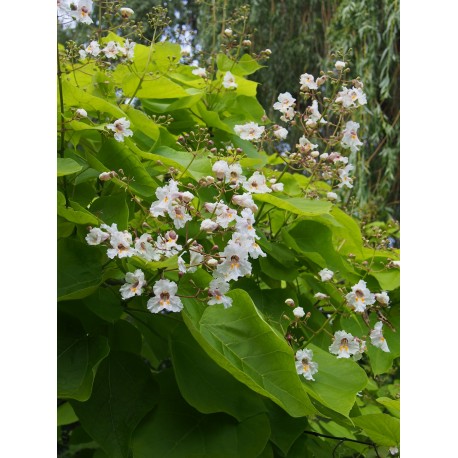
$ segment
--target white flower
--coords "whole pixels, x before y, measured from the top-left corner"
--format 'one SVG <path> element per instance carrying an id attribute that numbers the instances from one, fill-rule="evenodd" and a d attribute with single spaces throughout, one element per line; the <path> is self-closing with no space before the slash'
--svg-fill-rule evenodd
<path id="1" fill-rule="evenodd" d="M 177 291 L 178 287 L 176 283 L 166 279 L 162 279 L 157 281 L 153 287 L 154 297 L 150 298 L 147 303 L 147 307 L 151 313 L 158 313 L 164 310 L 167 310 L 173 312 L 179 312 L 184 308 L 180 298 L 175 295 Z"/>
<path id="2" fill-rule="evenodd" d="M 376 293 L 375 296 L 376 301 L 383 305 L 388 305 L 390 301 L 390 299 L 387 293 L 387 292 L 384 291 L 380 293 Z"/>
<path id="3" fill-rule="evenodd" d="M 230 165 L 229 165 L 225 175 L 226 180 L 232 187 L 236 187 L 238 185 L 242 183 L 246 180 L 245 176 L 242 175 L 243 171 L 241 165 L 238 163 L 234 163 Z"/>
<path id="4" fill-rule="evenodd" d="M 134 14 L 134 10 L 131 10 L 133 9 L 126 7 L 122 7 L 124 8 L 120 8 L 120 12 L 122 17 L 125 19 L 129 18 L 130 16 Z"/>
<path id="5" fill-rule="evenodd" d="M 178 252 L 182 250 L 182 246 L 178 244 L 177 245 L 178 235 L 172 230 L 165 232 L 164 236 L 159 236 L 156 243 L 156 247 L 162 255 L 167 257 L 171 257 L 178 253 Z"/>
<path id="6" fill-rule="evenodd" d="M 296 318 L 300 318 L 304 317 L 305 313 L 302 307 L 297 307 L 293 309 L 293 313 Z"/>
<path id="7" fill-rule="evenodd" d="M 270 193 L 271 189 L 266 185 L 266 179 L 264 175 L 256 171 L 247 181 L 243 183 L 243 188 L 250 193 Z"/>
<path id="8" fill-rule="evenodd" d="M 282 140 L 286 139 L 286 138 L 288 134 L 288 130 L 285 128 L 278 126 L 274 126 L 273 133 L 274 136 L 278 139 Z"/>
<path id="9" fill-rule="evenodd" d="M 349 176 L 349 172 L 354 168 L 352 164 L 349 164 L 342 169 L 338 170 L 339 177 L 341 181 L 338 185 L 339 188 L 343 188 L 341 187 L 346 186 L 349 188 L 353 188 L 353 181 L 351 177 Z"/>
<path id="10" fill-rule="evenodd" d="M 318 372 L 318 364 L 312 361 L 313 355 L 313 351 L 308 349 L 304 349 L 296 351 L 295 359 L 297 360 L 295 364 L 298 375 L 303 375 L 306 380 L 314 381 L 313 375 Z"/>
<path id="11" fill-rule="evenodd" d="M 188 191 L 183 191 L 185 192 L 179 192 L 178 194 L 178 198 L 182 201 L 186 203 L 187 203 L 191 202 L 194 198 L 195 197 L 192 193 Z"/>
<path id="12" fill-rule="evenodd" d="M 275 102 L 273 106 L 274 109 L 284 113 L 286 112 L 288 108 L 293 107 L 294 107 L 296 99 L 292 97 L 292 95 L 288 92 L 284 92 L 286 93 L 280 93 L 278 97 L 278 102 Z"/>
<path id="13" fill-rule="evenodd" d="M 328 192 L 327 195 L 327 199 L 331 201 L 334 201 L 338 199 L 338 195 L 336 193 L 332 192 Z"/>
<path id="14" fill-rule="evenodd" d="M 329 161 L 330 160 L 334 163 L 342 162 L 343 164 L 347 164 L 348 162 L 348 157 L 342 156 L 340 153 L 336 152 L 331 152 L 328 157 L 329 157 Z"/>
<path id="15" fill-rule="evenodd" d="M 333 278 L 334 272 L 326 268 L 325 268 L 318 272 L 319 276 L 320 274 L 321 281 L 323 281 L 323 282 L 331 280 Z"/>
<path id="16" fill-rule="evenodd" d="M 231 37 L 233 33 L 232 29 L 228 28 L 227 27 L 224 31 L 224 34 L 228 36 L 229 37 Z"/>
<path id="17" fill-rule="evenodd" d="M 340 61 L 336 61 L 335 66 L 336 69 L 339 70 L 343 70 L 345 68 L 346 64 L 346 62 Z"/>
<path id="18" fill-rule="evenodd" d="M 202 251 L 203 247 L 195 242 L 194 242 L 190 249 L 190 266 L 188 270 L 191 273 L 196 271 L 198 266 L 202 265 L 204 261 L 204 256 L 201 251 Z"/>
<path id="19" fill-rule="evenodd" d="M 353 355 L 353 360 L 356 361 L 360 360 L 361 359 L 363 354 L 367 349 L 366 342 L 356 337 L 355 336 L 355 341 L 359 344 L 359 348 L 357 352 Z"/>
<path id="20" fill-rule="evenodd" d="M 309 118 L 307 122 L 306 121 L 306 125 L 310 125 L 316 123 L 319 119 L 321 124 L 326 124 L 327 122 L 322 117 L 318 109 L 318 104 L 317 100 L 314 100 L 309 108 L 310 112 Z"/>
<path id="21" fill-rule="evenodd" d="M 106 46 L 102 50 L 106 57 L 111 59 L 115 59 L 120 51 L 118 45 L 115 41 L 111 41 L 106 44 Z"/>
<path id="22" fill-rule="evenodd" d="M 102 172 L 98 177 L 100 181 L 108 181 L 112 179 L 113 177 L 111 172 Z"/>
<path id="23" fill-rule="evenodd" d="M 112 124 L 107 124 L 107 128 L 115 132 L 114 137 L 118 142 L 123 142 L 125 137 L 129 137 L 133 135 L 132 129 L 129 129 L 130 125 L 130 121 L 124 117 L 117 120 Z"/>
<path id="24" fill-rule="evenodd" d="M 185 261 L 183 260 L 182 256 L 188 252 L 185 251 L 179 256 L 177 262 L 178 264 L 178 268 L 179 272 L 184 273 L 186 273 L 187 270 L 186 269 Z"/>
<path id="25" fill-rule="evenodd" d="M 207 73 L 205 69 L 206 68 L 202 68 L 198 67 L 193 70 L 192 69 L 192 74 L 200 77 L 205 78 L 207 77 Z"/>
<path id="26" fill-rule="evenodd" d="M 307 89 L 314 89 L 314 90 L 318 89 L 318 85 L 317 84 L 314 80 L 314 76 L 306 73 L 301 75 L 300 80 L 301 87 L 301 91 L 305 91 Z"/>
<path id="27" fill-rule="evenodd" d="M 176 229 L 179 229 L 185 227 L 186 223 L 192 220 L 192 217 L 186 212 L 186 208 L 184 206 L 176 204 L 172 204 L 168 211 L 169 216 L 173 219 L 173 222 Z"/>
<path id="28" fill-rule="evenodd" d="M 204 219 L 201 224 L 200 229 L 201 230 L 207 232 L 212 232 L 215 230 L 219 227 L 218 223 L 215 222 L 210 219 Z"/>
<path id="29" fill-rule="evenodd" d="M 134 57 L 134 48 L 136 44 L 135 42 L 131 41 L 128 39 L 126 39 L 124 45 L 124 46 L 121 51 L 127 58 L 128 59 L 132 60 Z"/>
<path id="30" fill-rule="evenodd" d="M 306 153 L 310 152 L 310 151 L 315 149 L 319 146 L 316 144 L 312 144 L 305 136 L 301 136 L 299 140 L 299 144 L 296 144 L 296 146 L 301 152 Z"/>
<path id="31" fill-rule="evenodd" d="M 337 94 L 336 103 L 341 103 L 344 108 L 349 108 L 367 104 L 367 98 L 362 89 L 353 87 L 350 89 L 343 87 L 341 91 Z"/>
<path id="32" fill-rule="evenodd" d="M 171 209 L 171 206 L 174 199 L 178 198 L 180 194 L 178 190 L 178 185 L 175 180 L 171 179 L 168 184 L 162 187 L 158 187 L 155 192 L 156 196 L 158 200 L 152 203 L 150 208 L 150 212 L 152 216 L 156 217 L 161 216 L 165 216 L 164 212 L 168 213 Z"/>
<path id="33" fill-rule="evenodd" d="M 254 238 L 260 238 L 256 234 L 254 227 L 255 218 L 253 213 L 251 209 L 245 208 L 241 213 L 241 217 L 236 214 L 236 224 L 235 226 L 237 231 L 243 236 Z"/>
<path id="34" fill-rule="evenodd" d="M 279 118 L 284 122 L 288 122 L 293 120 L 295 116 L 296 112 L 295 111 L 291 106 L 284 111 L 282 116 Z"/>
<path id="35" fill-rule="evenodd" d="M 391 447 L 389 449 L 391 455 L 397 455 L 395 454 L 399 453 L 399 451 L 397 447 L 395 446 Z"/>
<path id="36" fill-rule="evenodd" d="M 132 238 L 131 234 L 126 231 L 123 232 L 117 231 L 112 233 L 111 232 L 110 244 L 113 247 L 107 250 L 107 256 L 111 259 L 115 258 L 116 256 L 120 258 L 130 257 L 135 254 L 135 250 L 131 246 L 132 242 Z"/>
<path id="37" fill-rule="evenodd" d="M 151 244 L 152 238 L 150 234 L 144 234 L 140 238 L 135 239 L 135 250 L 137 255 L 148 261 L 159 261 L 161 257 L 159 251 Z"/>
<path id="38" fill-rule="evenodd" d="M 101 224 L 101 228 L 107 230 L 110 235 L 112 235 L 118 232 L 117 224 L 115 223 L 114 223 L 110 226 L 109 226 L 105 224 Z"/>
<path id="39" fill-rule="evenodd" d="M 245 248 L 235 243 L 229 243 L 226 247 L 223 252 L 219 253 L 221 257 L 225 258 L 223 262 L 217 266 L 216 273 L 217 277 L 223 277 L 225 281 L 236 280 L 239 278 L 251 273 L 252 266 L 248 260 L 248 253 Z"/>
<path id="40" fill-rule="evenodd" d="M 79 49 L 79 54 L 81 59 L 85 59 L 87 56 L 87 55 L 86 51 L 81 49 L 80 51 Z"/>
<path id="41" fill-rule="evenodd" d="M 68 3 L 68 0 L 57 0 L 57 14 L 60 20 L 61 19 L 69 19 L 68 15 L 70 14 L 70 7 Z"/>
<path id="42" fill-rule="evenodd" d="M 379 320 L 375 325 L 373 330 L 371 330 L 370 337 L 372 345 L 373 345 L 378 348 L 385 352 L 390 352 L 386 340 L 383 335 L 382 332 L 383 323 Z"/>
<path id="43" fill-rule="evenodd" d="M 333 354 L 338 355 L 337 358 L 348 358 L 356 353 L 360 350 L 360 345 L 358 341 L 350 334 L 342 330 L 335 333 L 333 342 L 329 348 L 329 351 Z"/>
<path id="44" fill-rule="evenodd" d="M 234 125 L 234 131 L 241 139 L 246 140 L 250 140 L 255 141 L 259 140 L 265 130 L 265 126 L 259 126 L 257 123 L 251 122 L 243 125 Z"/>
<path id="45" fill-rule="evenodd" d="M 85 109 L 81 108 L 80 108 L 75 111 L 77 112 L 75 112 L 78 117 L 86 118 L 87 116 L 87 111 Z"/>
<path id="46" fill-rule="evenodd" d="M 229 169 L 228 163 L 223 160 L 219 160 L 213 164 L 212 169 L 218 179 L 223 180 L 225 177 Z"/>
<path id="47" fill-rule="evenodd" d="M 228 283 L 221 278 L 215 278 L 210 282 L 209 287 L 209 294 L 212 298 L 208 301 L 208 305 L 223 304 L 225 308 L 232 306 L 232 299 L 226 296 L 225 297 L 225 293 L 229 291 L 230 287 Z"/>
<path id="48" fill-rule="evenodd" d="M 86 53 L 90 54 L 95 57 L 99 55 L 101 51 L 99 43 L 96 41 L 91 41 L 89 44 L 85 49 Z"/>
<path id="49" fill-rule="evenodd" d="M 132 297 L 136 295 L 139 296 L 143 293 L 143 287 L 146 283 L 142 270 L 138 269 L 134 273 L 128 272 L 126 273 L 125 278 L 126 283 L 120 288 L 122 299 L 127 299 Z"/>
<path id="50" fill-rule="evenodd" d="M 231 72 L 227 71 L 223 79 L 223 86 L 226 88 L 237 88 L 238 84 L 235 82 L 235 78 L 233 74 Z"/>
<path id="51" fill-rule="evenodd" d="M 284 190 L 284 184 L 282 183 L 275 183 L 271 185 L 271 187 L 272 191 L 276 192 L 280 192 Z"/>
<path id="52" fill-rule="evenodd" d="M 290 298 L 288 298 L 285 300 L 285 304 L 289 306 L 294 306 L 295 304 L 294 300 Z"/>
<path id="53" fill-rule="evenodd" d="M 79 22 L 87 24 L 91 24 L 93 22 L 90 16 L 92 9 L 93 4 L 92 0 L 79 0 L 76 11 L 71 11 L 71 15 Z"/>
<path id="54" fill-rule="evenodd" d="M 223 228 L 227 228 L 230 222 L 234 221 L 235 220 L 237 215 L 237 211 L 224 204 L 219 204 L 216 208 L 215 212 L 217 216 L 216 221 L 216 223 L 220 225 Z"/>
<path id="55" fill-rule="evenodd" d="M 366 282 L 364 280 L 360 280 L 357 284 L 352 287 L 352 291 L 346 295 L 346 299 L 349 306 L 355 310 L 355 312 L 364 312 L 367 306 L 375 303 L 375 297 L 366 286 Z"/>
<path id="56" fill-rule="evenodd" d="M 255 213 L 258 209 L 257 205 L 254 202 L 251 194 L 247 193 L 244 194 L 240 195 L 234 195 L 232 198 L 232 202 L 235 204 L 245 208 L 250 208 Z"/>
<path id="57" fill-rule="evenodd" d="M 110 234 L 103 232 L 101 229 L 97 228 L 92 228 L 88 234 L 85 239 L 89 245 L 98 245 L 109 238 Z"/>
<path id="58" fill-rule="evenodd" d="M 329 296 L 323 293 L 319 292 L 317 293 L 313 296 L 319 300 L 322 300 L 330 298 L 329 297 Z"/>

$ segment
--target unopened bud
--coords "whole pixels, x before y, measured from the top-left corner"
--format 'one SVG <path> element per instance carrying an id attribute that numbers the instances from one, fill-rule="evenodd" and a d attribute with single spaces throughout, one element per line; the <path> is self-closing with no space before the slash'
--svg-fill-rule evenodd
<path id="1" fill-rule="evenodd" d="M 244 46 L 251 46 L 251 44 L 252 44 L 250 40 L 246 39 L 248 40 L 243 40 L 242 43 Z"/>
<path id="2" fill-rule="evenodd" d="M 75 113 L 76 113 L 77 117 L 84 118 L 88 117 L 87 116 L 87 111 L 82 108 L 78 109 L 77 109 Z"/>
<path id="3" fill-rule="evenodd" d="M 215 180 L 214 177 L 210 176 L 206 176 L 208 177 L 205 177 L 206 182 L 210 184 L 214 183 Z"/>
<path id="4" fill-rule="evenodd" d="M 327 80 L 327 76 L 325 74 L 324 76 L 317 78 L 316 82 L 318 86 L 319 86 L 323 85 L 326 81 Z"/>
<path id="5" fill-rule="evenodd" d="M 123 19 L 126 19 L 130 17 L 130 16 L 134 14 L 134 12 L 131 8 L 123 7 L 124 8 L 120 8 L 120 12 Z"/>
<path id="6" fill-rule="evenodd" d="M 206 264 L 210 267 L 214 267 L 218 265 L 218 260 L 214 258 L 210 258 L 210 259 L 206 261 Z"/>
<path id="7" fill-rule="evenodd" d="M 109 181 L 112 177 L 111 172 L 104 172 L 99 175 L 99 180 L 104 181 Z"/>
<path id="8" fill-rule="evenodd" d="M 292 307 L 295 306 L 295 303 L 293 299 L 289 298 L 285 300 L 285 304 L 287 304 L 287 305 Z"/>
<path id="9" fill-rule="evenodd" d="M 335 64 L 335 68 L 338 70 L 343 70 L 345 68 L 346 64 L 345 62 L 341 61 L 337 61 Z"/>
<path id="10" fill-rule="evenodd" d="M 224 30 L 224 34 L 229 37 L 230 37 L 234 34 L 233 33 L 232 29 L 228 28 L 227 28 Z"/>
<path id="11" fill-rule="evenodd" d="M 319 156 L 321 154 L 317 151 L 313 151 L 310 153 L 313 158 L 315 158 Z"/>

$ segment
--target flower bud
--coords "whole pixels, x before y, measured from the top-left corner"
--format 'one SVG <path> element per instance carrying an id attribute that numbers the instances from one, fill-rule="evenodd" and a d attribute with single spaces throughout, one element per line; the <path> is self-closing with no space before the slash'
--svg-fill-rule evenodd
<path id="1" fill-rule="evenodd" d="M 128 19 L 132 14 L 133 16 L 134 12 L 131 8 L 125 7 L 121 8 L 120 9 L 121 15 L 123 19 Z"/>
<path id="2" fill-rule="evenodd" d="M 313 151 L 310 153 L 313 158 L 315 158 L 319 156 L 321 154 L 317 151 Z"/>
<path id="3" fill-rule="evenodd" d="M 206 182 L 209 184 L 215 183 L 213 182 L 215 181 L 214 177 L 210 176 L 206 176 L 208 177 L 205 177 Z"/>
<path id="4" fill-rule="evenodd" d="M 283 191 L 284 189 L 284 184 L 282 183 L 274 183 L 276 184 L 272 184 L 271 189 L 275 192 Z"/>
<path id="5" fill-rule="evenodd" d="M 337 200 L 338 197 L 336 193 L 332 192 L 328 192 L 327 195 L 327 199 L 331 201 Z"/>
<path id="6" fill-rule="evenodd" d="M 104 172 L 99 175 L 99 180 L 104 181 L 109 181 L 112 177 L 112 176 L 111 172 Z"/>
<path id="7" fill-rule="evenodd" d="M 300 319 L 300 318 L 304 317 L 305 313 L 302 307 L 296 307 L 293 311 L 293 313 L 296 319 Z"/>
<path id="8" fill-rule="evenodd" d="M 293 307 L 295 304 L 294 300 L 290 298 L 289 298 L 285 300 L 285 304 L 287 304 L 289 306 Z"/>
<path id="9" fill-rule="evenodd" d="M 211 258 L 207 260 L 206 263 L 209 267 L 214 267 L 218 265 L 218 260 L 214 258 Z"/>
<path id="10" fill-rule="evenodd" d="M 271 55 L 272 53 L 272 51 L 268 48 L 263 51 L 262 52 L 267 55 Z"/>
<path id="11" fill-rule="evenodd" d="M 87 116 L 87 113 L 85 109 L 81 108 L 80 108 L 76 110 L 76 113 L 77 117 L 84 118 L 88 117 Z"/>
<path id="12" fill-rule="evenodd" d="M 345 62 L 341 61 L 337 61 L 335 64 L 335 68 L 338 70 L 343 70 L 345 68 L 346 64 Z"/>
<path id="13" fill-rule="evenodd" d="M 244 40 L 242 41 L 242 45 L 247 46 L 251 46 L 251 44 L 252 44 L 250 40 L 246 39 L 248 40 Z"/>
<path id="14" fill-rule="evenodd" d="M 326 81 L 327 80 L 327 76 L 325 74 L 324 76 L 317 78 L 316 82 L 318 86 L 319 86 L 323 85 Z"/>
<path id="15" fill-rule="evenodd" d="M 232 29 L 228 28 L 227 27 L 224 31 L 224 34 L 229 37 L 231 37 L 233 33 Z"/>

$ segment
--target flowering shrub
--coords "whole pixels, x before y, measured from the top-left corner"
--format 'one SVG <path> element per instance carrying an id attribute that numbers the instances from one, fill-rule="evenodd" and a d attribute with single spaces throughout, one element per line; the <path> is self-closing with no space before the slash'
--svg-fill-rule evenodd
<path id="1" fill-rule="evenodd" d="M 351 120 L 352 113 L 368 103 L 359 78 L 350 79 L 345 56 L 322 75 L 298 74 L 298 86 L 278 95 L 279 125 L 268 119 L 256 98 L 256 84 L 248 79 L 269 53 L 233 53 L 229 47 L 199 67 L 181 63 L 181 46 L 159 39 L 167 21 L 160 8 L 147 18 L 156 38 L 148 46 L 106 30 L 93 13 L 94 4 L 87 0 L 69 4 L 58 2 L 59 21 L 78 21 L 88 26 L 88 43 L 59 45 L 58 272 L 59 325 L 58 392 L 60 425 L 79 423 L 99 457 L 331 456 L 338 444 L 341 457 L 358 453 L 395 454 L 399 443 L 398 365 L 399 347 L 399 253 L 389 248 L 381 233 L 374 241 L 363 239 L 358 223 L 338 207 L 354 181 L 347 153 L 364 147 L 364 127 Z M 302 137 L 292 150 L 268 156 L 265 150 L 287 140 L 290 129 L 299 129 Z M 111 19 L 135 23 L 132 9 L 120 6 Z M 74 429 L 68 451 L 82 448 Z M 238 36 L 235 27 L 221 32 L 232 40 Z"/>

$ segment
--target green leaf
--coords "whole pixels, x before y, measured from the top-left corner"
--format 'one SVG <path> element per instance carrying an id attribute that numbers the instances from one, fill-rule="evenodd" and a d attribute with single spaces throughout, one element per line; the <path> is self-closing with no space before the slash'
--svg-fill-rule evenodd
<path id="1" fill-rule="evenodd" d="M 98 225 L 99 223 L 98 219 L 91 213 L 79 204 L 76 202 L 69 201 L 70 207 L 65 207 L 65 198 L 63 194 L 58 191 L 58 199 L 57 214 L 61 217 L 72 223 L 83 225 Z"/>
<path id="2" fill-rule="evenodd" d="M 272 205 L 275 207 L 283 209 L 295 214 L 309 216 L 319 215 L 325 213 L 329 213 L 332 206 L 330 202 L 319 200 L 314 200 L 298 197 L 288 198 L 290 197 L 279 197 L 268 194 L 253 194 L 253 197 L 256 202 L 264 202 Z"/>
<path id="3" fill-rule="evenodd" d="M 103 280 L 102 269 L 102 264 L 106 261 L 106 257 L 99 247 L 89 246 L 74 239 L 66 238 L 58 240 L 57 251 L 57 284 L 58 300 L 64 300 L 82 298 L 90 295 Z"/>
<path id="4" fill-rule="evenodd" d="M 120 318 L 123 312 L 123 308 L 121 305 L 121 301 L 119 291 L 108 288 L 100 287 L 95 292 L 95 293 L 83 299 L 85 306 L 92 312 L 101 318 L 112 323 Z"/>
<path id="5" fill-rule="evenodd" d="M 57 407 L 57 426 L 68 425 L 74 423 L 78 421 L 78 418 L 75 413 L 70 403 L 68 402 L 64 402 L 64 403 Z"/>
<path id="6" fill-rule="evenodd" d="M 365 371 L 355 362 L 349 359 L 338 359 L 329 353 L 310 343 L 309 347 L 313 352 L 313 360 L 318 363 L 318 371 L 314 376 L 316 382 L 303 380 L 304 387 L 309 394 L 327 407 L 347 417 L 356 399 L 356 394 L 366 386 L 367 382 L 367 377 Z"/>
<path id="7" fill-rule="evenodd" d="M 91 203 L 90 210 L 98 218 L 105 223 L 109 225 L 116 223 L 120 231 L 128 229 L 129 209 L 126 200 L 126 193 L 122 191 L 121 193 L 113 194 L 106 196 L 99 197 Z"/>
<path id="8" fill-rule="evenodd" d="M 71 158 L 57 158 L 57 177 L 69 175 L 81 171 L 83 167 Z"/>
<path id="9" fill-rule="evenodd" d="M 376 401 L 381 404 L 389 410 L 391 414 L 399 418 L 400 416 L 400 400 L 398 399 L 392 399 L 385 397 L 380 397 L 376 399 Z"/>
<path id="10" fill-rule="evenodd" d="M 223 72 L 230 71 L 235 75 L 244 76 L 249 75 L 264 67 L 258 63 L 255 59 L 248 54 L 245 54 L 236 62 L 231 59 L 224 54 L 217 54 L 217 65 L 219 70 Z"/>
<path id="11" fill-rule="evenodd" d="M 212 359 L 236 378 L 253 390 L 271 399 L 291 415 L 295 417 L 316 413 L 297 376 L 294 364 L 294 356 L 290 347 L 263 319 L 248 294 L 241 290 L 234 290 L 228 294 L 233 300 L 233 307 L 226 309 L 219 305 L 205 308 L 195 300 L 185 299 L 186 304 L 183 315 L 184 320 L 193 336 Z"/>
<path id="12" fill-rule="evenodd" d="M 192 457 L 207 458 L 250 458 L 257 457 L 263 450 L 268 440 L 270 432 L 267 418 L 265 414 L 260 414 L 240 422 L 225 414 L 202 414 L 187 404 L 179 394 L 172 370 L 160 373 L 157 378 L 160 384 L 160 400 L 158 408 L 144 419 L 135 431 L 133 441 L 133 458 L 149 458 L 153 457 L 170 458 L 188 458 Z"/>
<path id="13" fill-rule="evenodd" d="M 223 412 L 228 414 L 240 421 L 266 410 L 261 398 L 237 380 L 229 373 L 216 364 L 205 352 L 193 338 L 185 325 L 181 323 L 169 338 L 169 342 L 177 383 L 182 395 L 188 403 L 202 413 L 212 413 Z"/>
<path id="14" fill-rule="evenodd" d="M 143 417 L 156 405 L 158 398 L 158 390 L 149 370 L 140 357 L 131 353 L 117 352 L 111 352 L 108 358 L 104 360 L 100 366 L 95 379 L 91 397 L 84 403 L 72 401 L 72 405 L 85 430 L 98 442 L 110 458 L 127 458 L 131 456 L 131 436 L 136 427 Z"/>
<path id="15" fill-rule="evenodd" d="M 318 222 L 310 220 L 301 220 L 288 227 L 283 229 L 281 233 L 284 241 L 289 247 L 294 249 L 299 255 L 307 258 L 314 263 L 321 267 L 327 267 L 335 272 L 338 271 L 343 274 L 351 281 L 357 281 L 359 277 L 354 274 L 352 268 L 336 250 L 333 245 L 332 233 L 330 228 Z"/>
<path id="16" fill-rule="evenodd" d="M 370 414 L 352 418 L 355 425 L 361 428 L 368 437 L 373 440 L 376 444 L 390 447 L 392 446 L 399 445 L 400 441 L 400 422 L 398 419 L 386 414 Z"/>
<path id="17" fill-rule="evenodd" d="M 130 151 L 126 145 L 115 140 L 111 139 L 103 142 L 102 146 L 96 155 L 86 153 L 87 160 L 91 167 L 101 172 L 112 170 L 118 172 L 121 168 L 127 178 L 128 186 L 134 193 L 145 197 L 149 197 L 154 195 L 157 186 L 155 181 L 151 177 L 138 157 Z"/>
<path id="18" fill-rule="evenodd" d="M 86 400 L 90 397 L 94 377 L 98 363 L 108 355 L 109 351 L 108 340 L 102 335 L 88 336 L 80 321 L 74 317 L 64 314 L 60 314 L 58 320 L 58 341 L 57 345 L 58 353 L 58 378 L 57 382 L 58 392 L 58 397 L 65 399 L 77 399 L 82 401 Z"/>
<path id="19" fill-rule="evenodd" d="M 276 404 L 266 401 L 268 409 L 267 413 L 270 421 L 271 433 L 270 441 L 272 442 L 287 456 L 289 450 L 293 444 L 306 428 L 307 424 L 307 418 L 292 418 L 283 410 L 279 408 Z"/>

